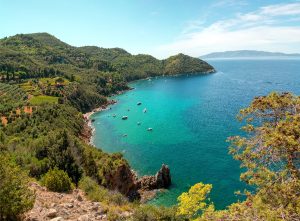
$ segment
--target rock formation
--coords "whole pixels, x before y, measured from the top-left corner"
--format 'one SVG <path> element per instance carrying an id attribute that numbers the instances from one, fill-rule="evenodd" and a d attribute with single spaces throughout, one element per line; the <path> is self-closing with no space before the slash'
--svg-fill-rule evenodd
<path id="1" fill-rule="evenodd" d="M 110 177 L 106 177 L 106 179 L 109 183 L 109 184 L 108 188 L 117 190 L 128 197 L 130 201 L 132 201 L 140 198 L 138 191 L 138 187 L 136 182 L 137 178 L 136 176 L 130 169 L 127 165 L 121 165 L 115 172 L 112 176 L 111 174 Z"/>
<path id="2" fill-rule="evenodd" d="M 171 184 L 171 179 L 170 170 L 168 166 L 163 164 L 161 168 L 155 175 L 149 176 L 144 176 L 138 179 L 136 174 L 127 166 L 123 165 L 118 168 L 112 176 L 106 178 L 109 182 L 109 188 L 117 190 L 128 197 L 130 201 L 136 200 L 141 198 L 141 193 L 144 191 L 150 191 L 160 189 L 164 189 L 168 188 Z"/>
<path id="3" fill-rule="evenodd" d="M 156 174 L 157 175 L 148 176 L 144 176 L 138 180 L 138 185 L 139 189 L 144 190 L 152 190 L 157 189 L 168 188 L 171 184 L 171 179 L 170 170 L 168 166 L 163 164 L 161 168 Z"/>

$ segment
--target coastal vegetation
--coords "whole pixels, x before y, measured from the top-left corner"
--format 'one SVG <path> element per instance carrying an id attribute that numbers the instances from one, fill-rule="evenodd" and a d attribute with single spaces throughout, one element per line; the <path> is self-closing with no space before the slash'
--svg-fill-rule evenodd
<path id="1" fill-rule="evenodd" d="M 133 80 L 162 75 L 172 75 L 184 73 L 207 73 L 214 72 L 214 68 L 204 61 L 181 54 L 176 55 L 164 60 L 159 60 L 149 55 L 132 55 L 124 50 L 119 48 L 106 49 L 92 46 L 78 47 L 74 47 L 67 44 L 47 33 L 38 33 L 34 34 L 21 34 L 6 38 L 0 40 L 0 82 L 4 83 L 17 84 L 32 96 L 38 96 L 38 98 L 32 98 L 33 105 L 43 101 L 50 102 L 66 102 L 76 107 L 79 111 L 86 112 L 106 103 L 106 96 L 128 89 L 127 82 Z M 52 96 L 57 97 L 56 99 L 48 97 L 39 97 L 43 95 Z"/>
<path id="2" fill-rule="evenodd" d="M 204 61 L 181 54 L 160 61 L 149 55 L 132 55 L 120 48 L 108 49 L 93 47 L 73 47 L 46 33 L 38 34 L 18 35 L 0 40 L 0 113 L 1 117 L 0 136 L 0 220 L 14 220 L 33 206 L 34 195 L 28 187 L 28 182 L 39 182 L 52 191 L 66 192 L 77 186 L 84 191 L 90 200 L 102 202 L 107 208 L 108 220 L 120 220 L 119 211 L 130 211 L 129 220 L 300 220 L 299 142 L 300 132 L 300 97 L 287 93 L 272 93 L 266 96 L 255 97 L 250 106 L 240 111 L 239 119 L 246 124 L 243 128 L 245 136 L 230 137 L 228 140 L 231 144 L 230 152 L 236 160 L 240 161 L 244 171 L 240 176 L 250 187 L 245 193 L 245 200 L 231 205 L 225 210 L 217 210 L 208 197 L 213 185 L 200 183 L 196 184 L 178 198 L 178 205 L 170 208 L 143 205 L 131 201 L 140 199 L 134 173 L 127 162 L 120 153 L 108 154 L 86 142 L 89 133 L 82 113 L 89 111 L 96 107 L 107 104 L 107 96 L 129 89 L 128 81 L 161 75 L 173 75 L 183 73 L 200 73 L 204 74 L 213 72 L 214 68 Z M 162 177 L 161 172 L 157 176 Z M 162 169 L 167 170 L 166 166 Z"/>
<path id="3" fill-rule="evenodd" d="M 7 154 L 0 154 L 0 220 L 13 220 L 17 219 L 18 215 L 26 211 L 32 207 L 34 202 L 34 193 L 28 189 L 28 183 L 29 179 L 26 173 L 17 165 L 11 160 Z"/>

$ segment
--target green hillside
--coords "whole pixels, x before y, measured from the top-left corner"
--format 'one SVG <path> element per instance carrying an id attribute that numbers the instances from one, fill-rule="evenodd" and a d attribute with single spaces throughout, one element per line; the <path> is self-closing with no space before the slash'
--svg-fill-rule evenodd
<path id="1" fill-rule="evenodd" d="M 174 56 L 164 60 L 159 60 L 149 55 L 140 54 L 138 55 L 132 55 L 124 50 L 119 48 L 113 48 L 109 49 L 92 46 L 78 47 L 74 47 L 67 44 L 47 33 L 38 33 L 34 34 L 21 34 L 6 38 L 0 40 L 0 80 L 4 83 L 12 83 L 25 84 L 30 80 L 35 79 L 61 77 L 71 82 L 68 86 L 62 85 L 58 88 L 49 88 L 42 93 L 33 93 L 32 95 L 40 95 L 62 97 L 64 101 L 68 102 L 83 112 L 88 111 L 106 102 L 105 96 L 111 95 L 120 91 L 128 89 L 127 82 L 133 80 L 155 76 L 164 75 L 173 75 L 185 73 L 191 73 L 204 74 L 214 72 L 214 68 L 204 61 L 181 54 Z"/>

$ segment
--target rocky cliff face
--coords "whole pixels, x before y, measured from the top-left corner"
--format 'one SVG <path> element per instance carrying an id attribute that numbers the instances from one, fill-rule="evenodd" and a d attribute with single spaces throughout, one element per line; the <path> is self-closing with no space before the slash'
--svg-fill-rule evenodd
<path id="1" fill-rule="evenodd" d="M 143 190 L 149 190 L 160 189 L 164 188 L 164 189 L 168 188 L 171 184 L 171 179 L 170 170 L 168 166 L 163 164 L 161 168 L 155 175 L 151 176 L 144 176 L 138 180 L 137 184 L 140 189 Z"/>
<path id="2" fill-rule="evenodd" d="M 137 179 L 136 175 L 132 172 L 128 166 L 124 165 L 121 165 L 116 171 L 113 176 L 109 178 L 110 182 L 110 188 L 118 190 L 121 193 L 125 195 L 131 200 L 139 199 L 141 197 L 140 196 L 138 192 L 138 186 L 136 181 Z"/>
<path id="3" fill-rule="evenodd" d="M 120 166 L 114 174 L 114 175 L 109 178 L 110 182 L 110 188 L 117 190 L 128 197 L 132 201 L 140 198 L 143 191 L 150 191 L 160 189 L 164 189 L 168 188 L 171 184 L 171 177 L 170 170 L 168 166 L 163 164 L 161 168 L 155 175 L 149 176 L 144 176 L 138 179 L 134 172 L 130 170 L 130 168 L 124 165 Z"/>

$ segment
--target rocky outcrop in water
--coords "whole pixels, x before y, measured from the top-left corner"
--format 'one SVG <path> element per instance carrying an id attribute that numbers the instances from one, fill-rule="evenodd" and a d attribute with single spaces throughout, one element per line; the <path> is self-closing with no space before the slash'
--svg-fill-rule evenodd
<path id="1" fill-rule="evenodd" d="M 117 190 L 128 197 L 130 201 L 136 200 L 142 198 L 145 192 L 161 189 L 167 189 L 171 184 L 171 177 L 170 170 L 168 166 L 163 164 L 161 168 L 155 175 L 149 176 L 145 176 L 138 178 L 136 174 L 127 166 L 124 165 L 119 167 L 114 174 L 109 177 L 106 177 L 107 180 L 109 180 L 109 188 Z M 154 196 L 156 194 L 150 194 L 149 192 L 146 194 Z"/>
<path id="2" fill-rule="evenodd" d="M 168 188 L 171 184 L 171 179 L 170 170 L 168 166 L 163 164 L 161 168 L 155 175 L 151 176 L 144 176 L 138 180 L 138 187 L 142 190 L 152 190 L 157 189 Z"/>

